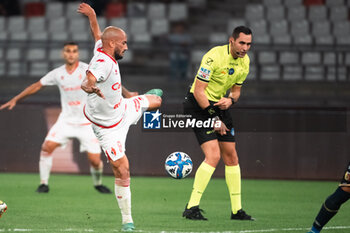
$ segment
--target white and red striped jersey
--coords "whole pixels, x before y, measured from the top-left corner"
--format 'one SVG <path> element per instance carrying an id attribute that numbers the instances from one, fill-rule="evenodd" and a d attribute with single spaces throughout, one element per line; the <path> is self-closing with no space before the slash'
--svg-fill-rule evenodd
<path id="1" fill-rule="evenodd" d="M 81 88 L 81 84 L 85 77 L 88 66 L 87 64 L 82 62 L 78 62 L 76 68 L 71 72 L 67 72 L 65 64 L 53 70 L 40 79 L 41 85 L 46 86 L 57 85 L 59 89 L 60 93 L 61 107 L 60 119 L 72 124 L 85 124 L 89 123 L 83 114 L 83 108 L 86 102 L 87 95 Z"/>
<path id="2" fill-rule="evenodd" d="M 122 96 L 121 76 L 118 64 L 116 60 L 102 50 L 102 42 L 100 40 L 96 42 L 94 50 L 94 56 L 89 65 L 88 70 L 96 79 L 96 85 L 101 91 L 105 97 L 105 100 L 94 93 L 88 94 L 87 104 L 84 110 L 85 115 L 90 121 L 99 126 L 106 128 L 110 128 L 119 124 L 122 120 L 124 116 L 126 108 L 125 100 Z"/>

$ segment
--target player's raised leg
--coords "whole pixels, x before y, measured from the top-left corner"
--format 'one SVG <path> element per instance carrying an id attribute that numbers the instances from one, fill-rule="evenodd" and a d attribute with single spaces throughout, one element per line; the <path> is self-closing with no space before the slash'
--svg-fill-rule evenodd
<path id="1" fill-rule="evenodd" d="M 88 152 L 88 159 L 90 163 L 90 171 L 95 189 L 101 193 L 112 193 L 109 188 L 103 185 L 102 183 L 103 167 L 103 163 L 101 159 L 101 154 L 99 153 L 94 153 Z"/>
<path id="2" fill-rule="evenodd" d="M 110 161 L 115 178 L 115 193 L 118 204 L 121 211 L 122 217 L 122 225 L 123 223 L 122 231 L 133 231 L 135 229 L 131 213 L 131 199 L 130 180 L 129 163 L 128 159 L 125 155 L 119 159 L 115 161 Z"/>
<path id="3" fill-rule="evenodd" d="M 52 153 L 57 147 L 61 145 L 60 143 L 55 142 L 47 140 L 45 140 L 42 146 L 40 154 L 39 166 L 40 176 L 40 184 L 36 191 L 40 193 L 45 193 L 49 192 L 49 188 L 48 183 L 50 175 L 52 164 L 52 162 L 53 158 Z"/>
<path id="4" fill-rule="evenodd" d="M 206 142 L 201 145 L 202 150 L 205 156 L 205 159 L 199 167 L 196 172 L 194 181 L 193 188 L 190 199 L 183 213 L 183 217 L 194 220 L 208 220 L 201 213 L 201 209 L 199 209 L 199 206 L 202 195 L 203 194 L 220 159 L 220 150 L 217 139 L 211 140 Z"/>
<path id="5" fill-rule="evenodd" d="M 222 158 L 225 164 L 225 177 L 227 186 L 229 191 L 231 204 L 231 219 L 236 220 L 255 220 L 250 215 L 246 214 L 242 208 L 241 199 L 241 176 L 240 167 L 238 161 L 238 156 L 235 147 L 235 142 L 229 142 L 221 141 L 219 142 L 221 153 Z"/>

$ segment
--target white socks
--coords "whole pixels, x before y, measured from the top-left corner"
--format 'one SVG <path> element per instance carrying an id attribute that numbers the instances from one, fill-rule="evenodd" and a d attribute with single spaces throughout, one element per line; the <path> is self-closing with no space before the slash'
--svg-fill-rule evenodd
<path id="1" fill-rule="evenodd" d="M 91 173 L 94 186 L 101 185 L 102 183 L 103 164 L 103 162 L 101 161 L 99 166 L 98 169 L 97 169 L 92 166 L 90 166 L 90 171 Z"/>
<path id="2" fill-rule="evenodd" d="M 52 165 L 53 156 L 52 155 L 46 156 L 42 155 L 41 154 L 39 163 L 40 179 L 41 180 L 40 183 L 43 184 L 48 185 L 48 182 Z"/>
<path id="3" fill-rule="evenodd" d="M 115 183 L 115 194 L 122 216 L 122 223 L 124 224 L 129 223 L 133 223 L 133 220 L 131 214 L 131 198 L 130 183 L 130 179 L 126 180 L 123 180 L 116 178 Z"/>

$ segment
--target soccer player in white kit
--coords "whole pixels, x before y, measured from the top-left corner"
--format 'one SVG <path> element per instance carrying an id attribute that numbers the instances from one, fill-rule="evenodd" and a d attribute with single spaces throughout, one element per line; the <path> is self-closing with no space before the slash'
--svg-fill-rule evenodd
<path id="1" fill-rule="evenodd" d="M 125 152 L 125 142 L 128 130 L 131 124 L 136 124 L 144 111 L 159 108 L 161 104 L 161 100 L 160 96 L 154 95 L 143 95 L 137 96 L 127 99 L 123 98 L 121 86 L 121 76 L 117 60 L 122 58 L 127 48 L 127 36 L 123 30 L 119 28 L 110 26 L 105 29 L 101 35 L 94 10 L 87 4 L 81 3 L 77 11 L 88 16 L 95 41 L 94 56 L 89 65 L 86 77 L 82 84 L 82 89 L 89 93 L 86 105 L 84 109 L 85 116 L 93 123 L 92 127 L 97 138 L 110 163 L 115 176 L 115 193 L 122 216 L 122 231 L 133 231 L 135 227 L 133 221 L 131 214 L 131 198 L 130 183 L 129 162 Z"/>
<path id="2" fill-rule="evenodd" d="M 18 101 L 39 91 L 44 86 L 49 86 L 54 85 L 58 86 L 60 93 L 62 111 L 59 116 L 57 121 L 49 131 L 42 145 L 39 164 L 40 176 L 40 184 L 36 191 L 40 193 L 45 193 L 49 192 L 49 188 L 48 184 L 53 158 L 52 153 L 58 146 L 63 146 L 72 138 L 77 138 L 80 142 L 80 151 L 87 151 L 88 159 L 90 163 L 90 169 L 95 188 L 101 193 L 112 193 L 106 186 L 102 185 L 102 180 L 103 164 L 100 158 L 101 152 L 100 146 L 91 128 L 91 123 L 87 120 L 83 114 L 83 106 L 85 105 L 87 96 L 85 92 L 81 90 L 81 84 L 86 75 L 87 64 L 79 61 L 79 56 L 78 45 L 73 42 L 67 42 L 64 45 L 62 54 L 65 64 L 53 70 L 47 74 L 38 81 L 29 86 L 19 94 L 6 103 L 0 106 L 0 110 L 7 108 L 11 110 L 15 107 Z"/>

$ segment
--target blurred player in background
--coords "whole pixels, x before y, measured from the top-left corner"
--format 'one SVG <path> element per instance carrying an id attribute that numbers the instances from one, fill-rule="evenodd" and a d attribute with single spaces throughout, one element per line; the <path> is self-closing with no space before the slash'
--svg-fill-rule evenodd
<path id="1" fill-rule="evenodd" d="M 89 93 L 87 102 L 84 111 L 85 116 L 91 121 L 94 132 L 100 143 L 110 163 L 115 176 L 115 194 L 122 216 L 122 231 L 132 231 L 135 229 L 131 213 L 131 198 L 130 183 L 129 162 L 125 152 L 125 141 L 130 125 L 136 124 L 139 119 L 145 110 L 159 108 L 161 104 L 160 92 L 158 95 L 142 95 L 133 97 L 129 99 L 123 99 L 121 91 L 121 79 L 120 70 L 117 61 L 123 57 L 125 52 L 128 48 L 127 43 L 127 37 L 125 33 L 122 29 L 113 26 L 108 27 L 101 33 L 94 10 L 88 4 L 82 3 L 77 10 L 88 17 L 90 25 L 95 41 L 94 56 L 89 65 L 86 77 L 82 84 L 82 89 Z"/>
<path id="2" fill-rule="evenodd" d="M 308 233 L 317 233 L 321 232 L 322 229 L 332 217 L 336 215 L 342 204 L 344 204 L 350 197 L 350 161 L 349 163 L 343 177 L 341 182 L 338 187 L 333 194 L 328 197 L 323 204 L 315 220 L 311 229 Z"/>
<path id="3" fill-rule="evenodd" d="M 36 93 L 45 86 L 55 85 L 59 87 L 61 102 L 61 112 L 57 121 L 49 131 L 41 148 L 39 165 L 40 177 L 40 184 L 36 191 L 40 193 L 45 193 L 49 192 L 49 178 L 51 170 L 53 157 L 52 154 L 55 149 L 60 146 L 64 146 L 71 138 L 77 138 L 80 143 L 80 151 L 87 151 L 88 159 L 90 163 L 90 170 L 95 188 L 101 193 L 112 193 L 106 186 L 102 185 L 103 164 L 100 158 L 101 152 L 100 146 L 91 128 L 91 123 L 87 121 L 83 114 L 83 107 L 86 101 L 87 96 L 85 92 L 81 90 L 80 86 L 85 76 L 88 65 L 79 61 L 79 49 L 77 44 L 73 42 L 68 42 L 64 44 L 62 54 L 65 64 L 53 70 L 47 74 L 38 81 L 29 86 L 16 96 L 6 103 L 0 106 L 0 110 L 7 109 L 11 110 L 16 106 L 17 102 L 28 96 Z"/>
<path id="4" fill-rule="evenodd" d="M 234 131 L 231 117 L 228 109 L 239 99 L 241 91 L 241 87 L 249 72 L 249 58 L 247 53 L 251 46 L 252 38 L 252 33 L 250 29 L 243 26 L 235 28 L 229 40 L 229 44 L 215 47 L 204 55 L 195 79 L 184 103 L 184 110 L 185 114 L 190 114 L 194 118 L 205 121 L 210 118 L 214 118 L 216 127 L 212 128 L 194 128 L 195 134 L 205 156 L 205 159 L 196 171 L 191 197 L 183 213 L 183 217 L 194 220 L 208 220 L 201 213 L 201 209 L 199 209 L 199 204 L 202 196 L 221 157 L 225 164 L 225 176 L 231 200 L 231 219 L 238 220 L 254 220 L 250 215 L 246 214 L 241 205 L 241 182 L 240 167 L 238 161 L 238 156 L 235 147 L 235 142 Z M 229 89 L 230 89 L 229 97 L 224 97 Z"/>

